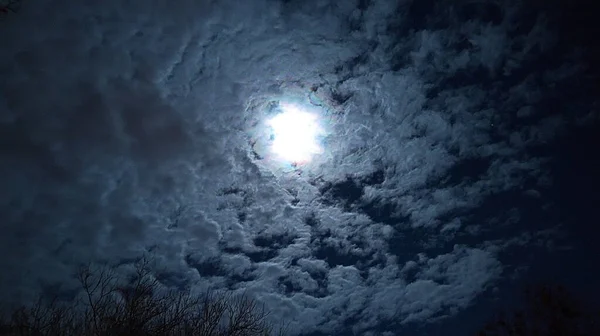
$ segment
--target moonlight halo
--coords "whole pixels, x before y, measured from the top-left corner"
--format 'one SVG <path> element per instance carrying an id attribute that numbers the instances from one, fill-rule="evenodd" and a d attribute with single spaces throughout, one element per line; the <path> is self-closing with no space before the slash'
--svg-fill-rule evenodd
<path id="1" fill-rule="evenodd" d="M 271 150 L 275 154 L 280 158 L 291 163 L 305 163 L 311 160 L 312 156 L 316 154 L 322 153 L 323 150 L 317 140 L 318 136 L 322 133 L 322 129 L 319 124 L 317 116 L 303 109 L 299 105 L 282 102 L 280 105 L 281 112 L 269 120 L 268 124 L 272 129 L 273 132 Z"/>

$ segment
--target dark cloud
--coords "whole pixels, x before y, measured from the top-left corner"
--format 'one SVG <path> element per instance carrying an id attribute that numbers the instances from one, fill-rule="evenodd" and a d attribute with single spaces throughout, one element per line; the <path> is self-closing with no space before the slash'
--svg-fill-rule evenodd
<path id="1" fill-rule="evenodd" d="M 413 323 L 431 322 L 460 313 L 501 279 L 501 272 L 520 268 L 509 252 L 529 245 L 557 249 L 562 239 L 545 198 L 552 188 L 550 143 L 576 128 L 597 121 L 589 62 L 581 41 L 566 48 L 570 35 L 556 27 L 553 7 L 486 1 L 459 1 L 450 5 L 431 1 L 256 1 L 197 2 L 113 3 L 27 2 L 19 13 L 2 23 L 3 47 L 0 53 L 0 219 L 3 231 L 0 237 L 0 302 L 19 303 L 58 284 L 67 292 L 72 285 L 69 275 L 77 264 L 91 260 L 127 264 L 143 253 L 152 253 L 163 270 L 157 275 L 166 285 L 245 290 L 275 310 L 274 318 L 289 318 L 295 331 L 391 335 Z M 292 167 L 274 161 L 265 124 L 279 100 L 296 99 L 319 113 L 327 134 L 323 139 L 324 152 L 305 165 Z"/>

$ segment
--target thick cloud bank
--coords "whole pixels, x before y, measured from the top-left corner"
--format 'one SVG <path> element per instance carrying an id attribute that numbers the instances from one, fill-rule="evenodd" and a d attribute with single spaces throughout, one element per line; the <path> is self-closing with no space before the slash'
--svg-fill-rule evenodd
<path id="1" fill-rule="evenodd" d="M 459 313 L 515 267 L 502 260 L 508 250 L 557 238 L 556 223 L 534 226 L 522 219 L 519 205 L 542 209 L 547 205 L 540 197 L 553 183 L 546 164 L 552 159 L 543 147 L 564 132 L 598 118 L 580 91 L 587 79 L 583 50 L 564 47 L 565 37 L 542 11 L 491 1 L 458 1 L 444 8 L 432 1 L 152 1 L 29 1 L 25 2 L 20 12 L 0 20 L 0 198 L 0 302 L 22 302 L 44 288 L 71 288 L 70 273 L 77 264 L 91 260 L 123 264 L 148 251 L 158 259 L 165 285 L 246 290 L 275 310 L 273 316 L 290 320 L 294 330 L 329 333 L 340 328 L 360 334 L 396 330 L 408 322 L 424 322 Z M 265 120 L 272 116 L 272 107 L 284 100 L 296 100 L 316 110 L 327 133 L 321 140 L 324 152 L 305 165 L 291 166 L 272 159 Z"/>

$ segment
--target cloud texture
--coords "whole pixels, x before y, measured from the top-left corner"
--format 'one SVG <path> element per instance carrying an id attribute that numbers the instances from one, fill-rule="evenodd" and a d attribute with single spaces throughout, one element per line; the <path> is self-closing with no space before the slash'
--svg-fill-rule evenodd
<path id="1" fill-rule="evenodd" d="M 166 273 L 161 275 L 167 285 L 247 290 L 274 310 L 275 317 L 291 320 L 294 330 L 328 333 L 342 329 L 358 333 L 393 331 L 407 323 L 429 321 L 463 311 L 513 267 L 503 262 L 503 254 L 515 246 L 529 245 L 541 235 L 551 242 L 555 222 L 539 231 L 520 219 L 520 203 L 541 209 L 545 204 L 539 197 L 552 183 L 543 146 L 567 130 L 598 117 L 573 88 L 576 78 L 585 78 L 585 66 L 577 49 L 560 53 L 561 36 L 542 11 L 532 19 L 527 8 L 488 1 L 460 1 L 446 8 L 434 1 L 177 1 L 56 1 L 27 1 L 18 15 L 3 18 L 0 60 L 0 199 L 2 231 L 0 235 L 0 302 L 22 302 L 49 285 L 60 283 L 68 289 L 73 266 L 91 260 L 125 264 L 142 253 L 153 253 Z M 277 101 L 294 98 L 317 110 L 328 133 L 322 140 L 325 152 L 303 167 L 290 167 L 271 160 L 265 123 Z M 559 92 L 572 98 L 569 106 L 555 98 Z"/>

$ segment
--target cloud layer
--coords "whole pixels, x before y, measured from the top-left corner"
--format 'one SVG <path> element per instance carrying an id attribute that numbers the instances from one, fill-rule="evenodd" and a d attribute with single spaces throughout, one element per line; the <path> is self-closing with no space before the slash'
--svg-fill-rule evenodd
<path id="1" fill-rule="evenodd" d="M 554 222 L 538 233 L 520 219 L 520 203 L 542 208 L 540 196 L 552 183 L 543 146 L 562 132 L 598 117 L 570 87 L 586 70 L 577 53 L 559 51 L 562 41 L 543 12 L 532 20 L 527 9 L 516 5 L 501 7 L 493 1 L 465 1 L 443 8 L 431 1 L 225 1 L 155 1 L 151 7 L 143 1 L 27 2 L 19 13 L 2 20 L 3 46 L 0 52 L 0 151 L 1 169 L 0 302 L 25 301 L 47 285 L 59 283 L 68 288 L 73 266 L 91 260 L 123 263 L 143 253 L 153 252 L 164 272 L 164 284 L 247 290 L 276 311 L 274 316 L 291 320 L 295 330 L 328 332 L 345 328 L 359 334 L 388 331 L 410 322 L 430 321 L 462 311 L 512 267 L 502 262 L 502 254 L 516 245 L 527 245 L 541 235 L 552 241 Z M 319 110 L 329 134 L 322 140 L 325 152 L 303 167 L 289 167 L 269 160 L 269 137 L 263 125 L 270 114 L 269 105 L 293 97 Z M 570 97 L 572 114 L 559 113 L 568 106 L 553 97 L 559 92 Z"/>

